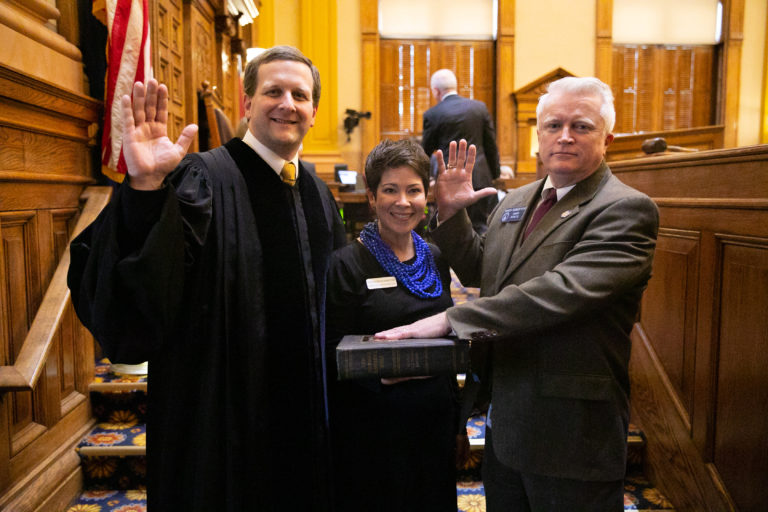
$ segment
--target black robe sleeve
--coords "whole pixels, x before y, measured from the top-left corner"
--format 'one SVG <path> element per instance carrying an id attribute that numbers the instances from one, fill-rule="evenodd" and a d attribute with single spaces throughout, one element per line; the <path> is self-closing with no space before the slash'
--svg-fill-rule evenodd
<path id="1" fill-rule="evenodd" d="M 181 303 L 184 286 L 184 268 L 189 265 L 204 242 L 210 224 L 211 196 L 206 170 L 197 164 L 197 159 L 188 158 L 169 176 L 165 187 L 157 191 L 139 191 L 131 189 L 127 183 L 118 188 L 113 199 L 92 224 L 72 241 L 68 283 L 77 315 L 98 341 L 110 359 L 126 363 L 136 363 L 148 360 L 152 352 L 160 347 L 172 328 Z"/>

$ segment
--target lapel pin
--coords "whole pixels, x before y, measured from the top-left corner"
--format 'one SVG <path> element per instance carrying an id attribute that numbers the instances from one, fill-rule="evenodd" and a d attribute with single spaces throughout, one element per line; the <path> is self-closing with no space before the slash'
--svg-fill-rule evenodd
<path id="1" fill-rule="evenodd" d="M 572 210 L 567 210 L 562 213 L 561 214 L 561 218 L 565 218 L 569 216 L 573 213 Z"/>

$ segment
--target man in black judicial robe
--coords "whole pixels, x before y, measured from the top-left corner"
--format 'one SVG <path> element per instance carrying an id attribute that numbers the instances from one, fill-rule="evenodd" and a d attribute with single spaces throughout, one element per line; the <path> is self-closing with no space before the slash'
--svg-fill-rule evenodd
<path id="1" fill-rule="evenodd" d="M 183 158 L 197 127 L 187 126 L 175 145 L 166 137 L 167 89 L 153 80 L 134 86 L 133 105 L 127 96 L 121 100 L 126 125 L 124 149 L 129 175 L 98 219 L 73 241 L 68 280 L 77 314 L 113 361 L 131 363 L 149 360 L 148 427 L 148 507 L 155 511 L 178 510 L 207 511 L 332 510 L 324 352 L 325 283 L 330 253 L 344 242 L 344 232 L 332 195 L 323 182 L 299 163 L 295 182 L 278 174 L 287 161 L 297 165 L 300 142 L 314 120 L 320 93 L 319 75 L 311 62 L 293 47 L 274 47 L 248 63 L 244 83 L 249 130 L 243 140 L 233 138 L 225 146 Z"/>

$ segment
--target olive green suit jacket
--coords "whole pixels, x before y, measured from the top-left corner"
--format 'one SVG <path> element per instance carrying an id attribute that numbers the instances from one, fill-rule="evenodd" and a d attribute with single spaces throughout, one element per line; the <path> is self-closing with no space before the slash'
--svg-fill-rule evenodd
<path id="1" fill-rule="evenodd" d="M 541 194 L 543 179 L 510 192 L 490 215 L 486 236 L 476 236 L 464 210 L 433 229 L 432 236 L 464 285 L 481 287 L 481 298 L 446 310 L 450 324 L 460 337 L 490 343 L 489 357 L 494 451 L 501 462 L 518 471 L 579 480 L 613 481 L 625 477 L 626 439 L 629 418 L 629 376 L 630 336 L 643 291 L 650 277 L 658 227 L 658 210 L 650 198 L 618 181 L 604 162 L 597 171 L 576 185 L 543 218 L 525 242 L 521 243 L 522 232 Z"/>

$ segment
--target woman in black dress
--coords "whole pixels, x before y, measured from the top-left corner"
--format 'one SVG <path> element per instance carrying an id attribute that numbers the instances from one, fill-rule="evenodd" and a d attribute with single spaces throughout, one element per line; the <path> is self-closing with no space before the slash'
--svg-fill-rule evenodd
<path id="1" fill-rule="evenodd" d="M 334 348 L 344 334 L 370 334 L 408 323 L 441 312 L 452 305 L 449 270 L 436 247 L 423 241 L 413 230 L 425 216 L 430 164 L 429 159 L 416 142 L 404 141 L 382 141 L 368 156 L 365 168 L 368 199 L 378 219 L 367 225 L 357 240 L 333 254 L 328 282 L 329 401 L 336 487 L 336 509 L 340 511 L 424 512 L 433 511 L 453 511 L 457 510 L 455 461 L 456 441 L 459 430 L 457 384 L 454 376 L 419 377 L 400 379 L 370 379 L 340 382 L 336 380 Z"/>

